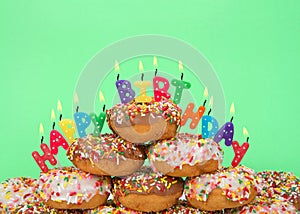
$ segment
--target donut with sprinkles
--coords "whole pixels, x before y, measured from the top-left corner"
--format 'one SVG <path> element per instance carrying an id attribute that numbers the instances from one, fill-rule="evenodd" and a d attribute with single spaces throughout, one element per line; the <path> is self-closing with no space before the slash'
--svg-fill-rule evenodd
<path id="1" fill-rule="evenodd" d="M 119 176 L 123 176 L 130 175 L 143 165 L 146 156 L 143 147 L 139 146 L 125 140 L 114 134 L 103 134 L 97 137 L 92 135 L 88 135 L 83 138 L 79 138 L 71 144 L 68 150 L 67 154 L 68 158 L 72 161 L 74 165 L 82 170 L 93 174 L 100 175 Z"/>
<path id="2" fill-rule="evenodd" d="M 185 194 L 187 199 L 193 207 L 203 210 L 208 211 L 223 210 L 221 209 L 238 207 L 249 203 L 249 202 L 253 201 L 259 190 L 259 180 L 256 176 L 254 171 L 244 166 L 239 166 L 237 167 L 231 167 L 209 174 L 204 174 L 197 177 L 187 178 L 185 185 Z"/>
<path id="3" fill-rule="evenodd" d="M 157 212 L 168 208 L 175 204 L 178 198 L 182 195 L 183 189 L 183 180 L 179 178 L 162 175 L 158 173 L 154 173 L 150 167 L 143 166 L 136 172 L 132 175 L 126 177 L 113 179 L 113 194 L 115 203 L 134 210 L 145 212 Z"/>
<path id="4" fill-rule="evenodd" d="M 216 171 L 222 167 L 223 156 L 223 152 L 219 144 L 215 142 L 209 138 L 205 139 L 201 139 L 201 135 L 183 133 L 179 133 L 176 137 L 168 140 L 163 140 L 157 142 L 149 148 L 147 153 L 151 164 L 154 168 L 156 170 L 162 173 L 170 176 L 183 177 L 188 177 L 197 176 L 201 174 Z"/>
<path id="5" fill-rule="evenodd" d="M 147 142 L 152 141 L 172 138 L 176 135 L 178 126 L 180 125 L 181 114 L 181 110 L 179 106 L 178 106 L 170 100 L 164 98 L 160 101 L 156 101 L 152 99 L 150 102 L 144 103 L 138 103 L 133 100 L 129 103 L 123 104 L 117 104 L 107 111 L 107 118 L 108 124 L 112 131 L 121 137 L 128 141 L 138 144 L 143 144 Z"/>
<path id="6" fill-rule="evenodd" d="M 39 194 L 46 205 L 58 209 L 92 209 L 105 203 L 110 193 L 111 182 L 109 177 L 93 175 L 82 171 L 76 168 L 72 167 L 65 167 L 59 168 L 52 169 L 45 173 L 41 173 L 39 180 Z"/>
<path id="7" fill-rule="evenodd" d="M 38 196 L 36 193 L 38 185 L 37 180 L 32 178 L 18 177 L 20 178 L 11 178 L 4 181 L 0 184 L 0 210 L 6 211 L 8 212 L 12 209 L 21 204 L 25 202 L 34 202 L 38 200 L 39 200 Z"/>
<path id="8" fill-rule="evenodd" d="M 257 173 L 258 177 L 260 177 L 262 181 L 261 186 L 262 184 L 262 191 L 258 192 L 258 195 L 268 198 L 273 198 L 271 199 L 282 201 L 286 201 L 291 203 L 295 205 L 295 206 L 300 212 L 300 179 L 290 172 L 276 171 L 263 171 Z"/>

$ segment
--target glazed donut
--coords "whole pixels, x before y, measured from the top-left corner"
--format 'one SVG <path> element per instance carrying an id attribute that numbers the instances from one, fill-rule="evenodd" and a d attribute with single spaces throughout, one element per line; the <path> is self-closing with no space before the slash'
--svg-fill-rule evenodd
<path id="1" fill-rule="evenodd" d="M 143 166 L 136 172 L 133 175 L 122 178 L 113 178 L 113 194 L 115 202 L 118 206 L 121 204 L 126 207 L 135 210 L 145 212 L 149 212 L 153 211 L 155 212 L 163 210 L 168 208 L 175 204 L 178 198 L 182 195 L 183 189 L 183 182 L 181 178 L 177 178 L 173 177 L 165 176 L 155 173 L 148 167 Z"/>
<path id="2" fill-rule="evenodd" d="M 294 205 L 286 201 L 282 201 L 263 197 L 261 196 L 257 196 L 254 201 L 250 203 L 247 205 L 232 209 L 226 210 L 226 213 L 241 214 L 246 214 L 250 213 L 257 214 L 257 213 L 264 214 L 272 213 L 273 214 L 279 214 L 283 213 L 290 214 L 294 214 L 298 213 Z"/>
<path id="3" fill-rule="evenodd" d="M 185 194 L 188 200 L 192 206 L 199 209 L 208 211 L 221 210 L 227 208 L 232 208 L 241 206 L 247 204 L 253 200 L 257 194 L 257 190 L 259 189 L 259 181 L 256 177 L 254 171 L 250 169 L 243 166 L 239 166 L 234 168 L 231 167 L 211 174 L 204 174 L 197 177 L 189 178 L 186 180 L 185 189 Z"/>
<path id="4" fill-rule="evenodd" d="M 223 159 L 223 152 L 219 144 L 215 142 L 209 138 L 205 139 L 201 139 L 201 135 L 186 134 L 180 133 L 176 137 L 169 140 L 163 140 L 156 143 L 149 148 L 148 153 L 148 157 L 152 166 L 158 171 L 163 174 L 171 176 L 182 177 L 188 177 L 197 176 L 204 173 L 211 172 L 215 171 L 221 168 L 221 166 Z"/>
<path id="5" fill-rule="evenodd" d="M 84 171 L 94 174 L 99 175 L 120 176 L 124 176 L 129 175 L 136 171 L 144 162 L 145 154 L 142 148 L 131 143 L 126 141 L 114 134 L 105 134 L 98 137 L 94 137 L 93 135 L 89 135 L 83 138 L 79 138 L 74 142 L 70 145 L 67 153 L 68 157 L 74 165 Z"/>
<path id="6" fill-rule="evenodd" d="M 8 212 L 12 209 L 21 204 L 25 202 L 34 202 L 38 200 L 38 196 L 36 192 L 38 185 L 37 181 L 36 179 L 21 177 L 19 178 L 13 178 L 3 181 L 0 185 L 0 207 Z"/>
<path id="7" fill-rule="evenodd" d="M 296 177 L 293 173 L 289 172 L 275 171 L 264 171 L 262 172 L 258 172 L 257 174 L 262 180 L 262 191 L 257 193 L 259 195 L 267 198 L 271 198 L 275 200 L 286 201 L 294 204 L 297 209 L 300 210 L 300 179 Z"/>
<path id="8" fill-rule="evenodd" d="M 168 139 L 173 137 L 176 135 L 177 129 L 180 123 L 181 113 L 181 109 L 175 104 L 171 100 L 163 99 L 161 101 L 157 102 L 153 100 L 148 103 L 137 103 L 133 101 L 129 103 L 125 104 L 118 104 L 114 106 L 109 110 L 107 110 L 107 118 L 108 124 L 112 131 L 126 140 L 133 143 L 142 144 L 149 141 L 153 141 L 163 139 Z"/>
<path id="9" fill-rule="evenodd" d="M 45 173 L 41 173 L 39 180 L 40 195 L 45 204 L 51 207 L 58 209 L 92 209 L 105 203 L 109 195 L 110 191 L 110 177 L 101 177 L 84 172 L 77 169 L 73 167 L 63 167 L 65 168 L 57 169 L 59 168 L 52 169 Z"/>

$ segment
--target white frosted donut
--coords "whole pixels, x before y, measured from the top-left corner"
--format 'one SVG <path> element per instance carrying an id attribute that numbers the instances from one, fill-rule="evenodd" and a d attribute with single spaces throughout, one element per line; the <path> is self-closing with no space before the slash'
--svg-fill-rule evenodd
<path id="1" fill-rule="evenodd" d="M 108 196 L 110 192 L 110 177 L 102 177 L 90 174 L 73 167 L 65 167 L 61 169 L 54 169 L 50 170 L 46 173 L 41 173 L 39 181 L 40 196 L 44 200 L 46 204 L 57 209 L 84 209 L 93 208 L 101 205 L 106 202 Z"/>
<path id="2" fill-rule="evenodd" d="M 159 141 L 155 144 L 150 147 L 148 153 L 148 157 L 153 167 L 158 171 L 164 174 L 172 176 L 184 177 L 191 176 L 197 176 L 203 173 L 215 171 L 220 168 L 223 160 L 223 152 L 219 144 L 215 142 L 210 138 L 205 139 L 201 139 L 201 135 L 189 134 L 183 133 L 179 133 L 176 137 L 168 140 Z"/>

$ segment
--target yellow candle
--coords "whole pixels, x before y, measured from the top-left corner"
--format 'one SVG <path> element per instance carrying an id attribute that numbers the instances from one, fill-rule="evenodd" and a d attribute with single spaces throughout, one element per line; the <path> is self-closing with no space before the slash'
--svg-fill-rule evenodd
<path id="1" fill-rule="evenodd" d="M 138 96 L 136 96 L 135 101 L 138 102 L 142 102 L 140 103 L 146 102 L 150 102 L 152 99 L 152 97 L 147 95 L 146 92 L 147 87 L 151 86 L 151 82 L 149 81 L 136 81 L 135 83 L 134 81 L 134 85 L 140 89 L 140 95 Z"/>
<path id="2" fill-rule="evenodd" d="M 62 119 L 59 123 L 59 125 L 65 136 L 67 140 L 70 144 L 73 143 L 75 138 L 74 137 L 76 129 L 76 125 L 74 121 L 70 119 Z"/>

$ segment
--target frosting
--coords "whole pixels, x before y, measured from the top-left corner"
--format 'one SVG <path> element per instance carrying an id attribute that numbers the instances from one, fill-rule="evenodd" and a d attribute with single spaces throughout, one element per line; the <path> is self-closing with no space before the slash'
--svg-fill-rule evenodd
<path id="1" fill-rule="evenodd" d="M 68 159 L 73 160 L 75 156 L 81 159 L 89 159 L 92 165 L 102 159 L 110 159 L 116 161 L 117 164 L 119 164 L 120 160 L 126 160 L 127 158 L 136 159 L 141 159 L 141 160 L 145 159 L 145 155 L 141 151 L 139 147 L 131 143 L 126 141 L 114 134 L 104 134 L 97 137 L 95 137 L 92 135 L 88 135 L 83 138 L 78 138 L 70 147 L 68 153 Z"/>
<path id="2" fill-rule="evenodd" d="M 96 176 L 79 170 L 73 167 L 66 167 L 61 169 L 53 169 L 45 173 L 41 173 L 39 181 L 40 194 L 41 198 L 47 201 L 50 200 L 59 202 L 64 201 L 70 204 L 81 204 L 85 201 L 87 202 L 97 194 L 104 195 L 110 193 L 110 185 L 109 178 Z"/>
<path id="3" fill-rule="evenodd" d="M 181 179 L 182 178 L 178 178 L 167 176 L 162 175 L 158 173 L 154 173 L 150 167 L 143 166 L 137 171 L 133 174 L 129 176 L 122 178 L 118 178 L 114 180 L 114 186 L 113 191 L 115 196 L 124 196 L 130 193 L 141 194 L 148 194 L 167 195 L 182 189 L 183 183 Z"/>
<path id="4" fill-rule="evenodd" d="M 119 104 L 115 105 L 111 110 L 107 110 L 107 114 L 110 119 L 114 120 L 117 124 L 121 125 L 121 124 L 130 122 L 135 120 L 135 118 L 139 116 L 143 118 L 150 114 L 150 119 L 159 118 L 163 117 L 167 121 L 171 123 L 175 123 L 178 125 L 180 124 L 181 112 L 180 107 L 175 104 L 170 100 L 165 99 L 167 98 L 162 98 L 162 100 L 158 102 L 152 99 L 149 103 L 137 103 L 133 101 L 129 103 L 125 104 Z"/>
<path id="5" fill-rule="evenodd" d="M 209 138 L 205 139 L 201 139 L 201 135 L 196 135 L 183 133 L 179 133 L 176 137 L 169 140 L 164 140 L 157 143 L 150 147 L 148 154 L 149 159 L 151 162 L 156 161 L 165 161 L 172 167 L 181 169 L 183 165 L 188 164 L 192 166 L 199 163 L 202 163 L 208 160 L 218 160 L 220 169 L 223 159 L 223 152 L 220 145 Z"/>
<path id="6" fill-rule="evenodd" d="M 235 168 L 229 167 L 228 169 L 224 169 L 213 174 L 204 174 L 200 176 L 192 178 L 187 179 L 185 187 L 185 193 L 188 198 L 193 198 L 200 201 L 207 201 L 209 195 L 214 189 L 218 188 L 222 189 L 222 194 L 228 199 L 232 201 L 241 203 L 249 199 L 251 188 L 259 189 L 259 180 L 255 175 L 254 171 L 244 166 L 233 167 Z"/>
<path id="7" fill-rule="evenodd" d="M 36 195 L 37 183 L 36 179 L 20 177 L 21 178 L 13 178 L 6 180 L 0 184 L 0 207 L 5 210 L 9 210 L 25 202 L 33 202 L 38 200 Z"/>
<path id="8" fill-rule="evenodd" d="M 275 200 L 269 198 L 261 197 L 256 197 L 254 201 L 247 205 L 237 208 L 229 210 L 228 213 L 240 213 L 244 214 L 253 213 L 267 213 L 278 214 L 282 213 L 291 214 L 295 214 L 297 213 L 296 209 L 292 204 L 285 201 Z"/>
<path id="9" fill-rule="evenodd" d="M 285 201 L 287 201 L 292 203 L 296 203 L 298 199 L 299 201 L 300 195 L 300 179 L 296 177 L 293 173 L 289 172 L 275 171 L 265 171 L 261 172 L 256 173 L 262 180 L 261 184 L 262 188 L 262 191 L 261 191 L 257 194 L 268 198 L 271 198 L 276 200 Z"/>

